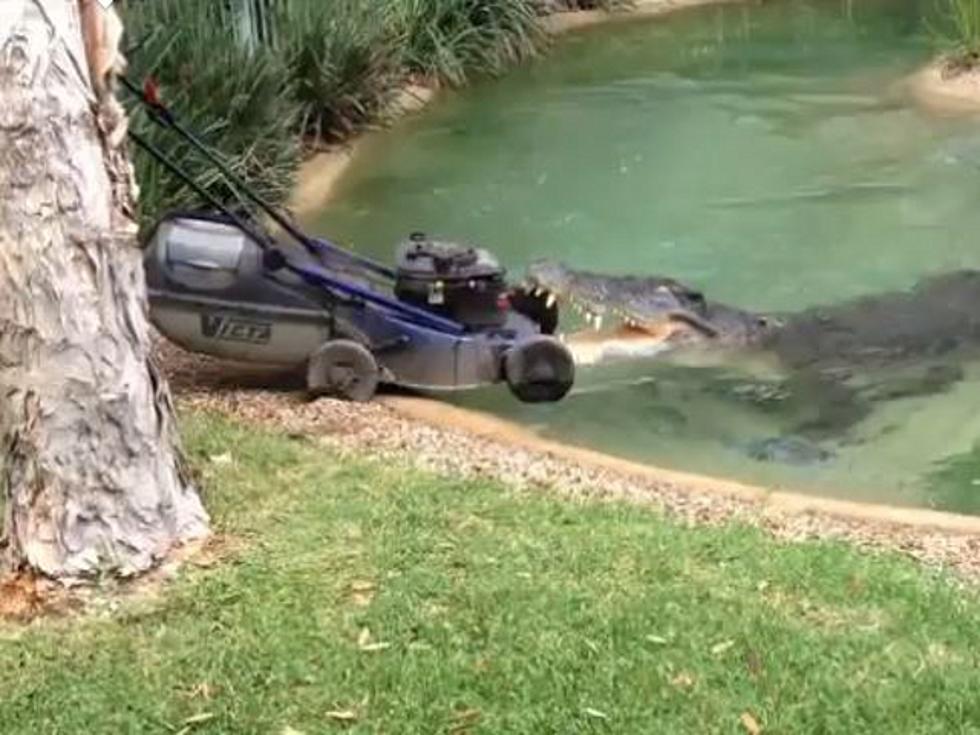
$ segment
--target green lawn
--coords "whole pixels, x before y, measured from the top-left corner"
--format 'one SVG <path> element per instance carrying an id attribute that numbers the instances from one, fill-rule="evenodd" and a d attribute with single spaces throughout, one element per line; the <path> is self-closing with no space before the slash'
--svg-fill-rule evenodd
<path id="1" fill-rule="evenodd" d="M 451 733 L 735 733 L 755 730 L 743 713 L 772 733 L 980 733 L 980 607 L 976 596 L 898 557 L 873 557 L 836 544 L 778 545 L 752 528 L 683 529 L 644 509 L 608 504 L 575 504 L 512 491 L 493 484 L 455 482 L 380 464 L 341 461 L 318 446 L 193 415 L 184 424 L 218 529 L 238 540 L 238 553 L 221 565 L 190 570 L 155 602 L 127 603 L 113 615 L 0 629 L 0 734 L 18 733 Z"/>

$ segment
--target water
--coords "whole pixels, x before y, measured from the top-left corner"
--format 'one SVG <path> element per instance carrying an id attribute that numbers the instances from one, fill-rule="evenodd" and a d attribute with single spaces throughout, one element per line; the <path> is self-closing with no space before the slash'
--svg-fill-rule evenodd
<path id="1" fill-rule="evenodd" d="M 544 60 L 445 99 L 367 146 L 314 230 L 388 260 L 395 242 L 415 228 L 493 248 L 515 274 L 533 257 L 550 256 L 580 267 L 613 273 L 666 273 L 704 289 L 711 297 L 747 308 L 793 310 L 882 290 L 907 287 L 924 274 L 980 264 L 980 128 L 975 121 L 931 116 L 913 107 L 898 83 L 933 54 L 921 20 L 933 2 L 787 0 L 758 6 L 702 8 L 668 18 L 597 28 L 568 37 Z M 971 453 L 980 435 L 980 368 L 968 365 L 966 377 L 945 394 L 883 402 L 837 446 L 835 459 L 812 467 L 753 460 L 744 442 L 778 435 L 792 427 L 796 409 L 732 398 L 724 371 L 681 369 L 649 362 L 581 370 L 576 391 L 554 406 L 521 406 L 500 386 L 451 399 L 515 419 L 545 435 L 650 463 L 839 496 L 980 512 L 980 458 Z M 944 472 L 946 458 L 954 458 L 955 471 Z"/>

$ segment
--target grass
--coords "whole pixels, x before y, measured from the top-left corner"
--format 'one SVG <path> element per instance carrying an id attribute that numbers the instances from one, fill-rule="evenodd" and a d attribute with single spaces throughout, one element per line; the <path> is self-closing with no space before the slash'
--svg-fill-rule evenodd
<path id="1" fill-rule="evenodd" d="M 118 612 L 80 621 L 48 621 L 30 628 L 0 627 L 0 730 L 4 735 L 67 732 L 159 733 L 437 733 L 669 733 L 746 732 L 746 714 L 766 732 L 968 733 L 980 731 L 980 609 L 976 595 L 897 557 L 862 555 L 839 543 L 778 545 L 754 529 L 683 529 L 644 509 L 608 504 L 574 504 L 508 490 L 495 484 L 457 482 L 366 461 L 342 461 L 312 444 L 193 414 L 184 423 L 194 462 L 200 471 L 218 530 L 244 544 L 232 562 L 183 574 L 161 599 L 125 603 Z"/>

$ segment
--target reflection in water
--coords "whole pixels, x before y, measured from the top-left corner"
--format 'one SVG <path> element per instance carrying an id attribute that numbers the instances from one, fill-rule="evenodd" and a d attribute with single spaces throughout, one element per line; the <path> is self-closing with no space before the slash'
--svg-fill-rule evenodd
<path id="1" fill-rule="evenodd" d="M 658 20 L 574 33 L 547 58 L 443 101 L 369 145 L 318 224 L 318 230 L 387 260 L 405 232 L 420 229 L 489 246 L 515 272 L 536 257 L 552 257 L 585 269 L 611 273 L 668 274 L 704 290 L 710 297 L 748 309 L 790 311 L 908 287 L 927 274 L 978 266 L 980 132 L 973 121 L 929 118 L 909 105 L 899 82 L 932 55 L 922 18 L 933 2 L 800 0 L 701 9 Z M 948 456 L 973 457 L 980 430 L 980 365 L 963 359 L 956 381 L 936 365 L 894 373 L 884 389 L 873 370 L 864 374 L 857 401 L 774 369 L 755 355 L 692 367 L 655 360 L 582 369 L 575 392 L 562 404 L 541 407 L 516 404 L 502 386 L 451 399 L 521 421 L 548 436 L 667 466 L 852 497 L 980 511 L 980 487 L 937 469 Z M 817 406 L 848 431 L 816 439 L 802 432 Z M 932 380 L 940 389 L 914 390 Z"/>

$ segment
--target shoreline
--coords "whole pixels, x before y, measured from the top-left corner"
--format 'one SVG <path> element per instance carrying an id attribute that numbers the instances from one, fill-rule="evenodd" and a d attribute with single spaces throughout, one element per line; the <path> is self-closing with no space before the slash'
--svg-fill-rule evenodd
<path id="1" fill-rule="evenodd" d="M 683 487 L 695 493 L 714 493 L 759 506 L 763 513 L 787 513 L 791 515 L 814 513 L 850 520 L 880 522 L 920 530 L 941 530 L 953 533 L 980 534 L 980 517 L 916 507 L 898 506 L 809 494 L 765 486 L 748 484 L 732 479 L 660 467 L 627 459 L 590 449 L 543 438 L 513 423 L 489 414 L 418 397 L 382 397 L 380 402 L 400 415 L 444 428 L 469 433 L 499 444 L 523 448 L 572 462 L 622 474 Z"/>

